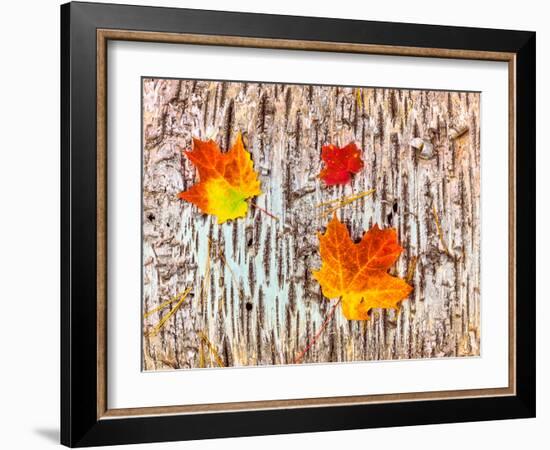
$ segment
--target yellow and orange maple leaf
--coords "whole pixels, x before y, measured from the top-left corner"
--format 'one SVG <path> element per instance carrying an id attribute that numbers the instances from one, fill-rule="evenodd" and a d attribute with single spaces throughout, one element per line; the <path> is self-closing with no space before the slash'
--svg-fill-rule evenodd
<path id="1" fill-rule="evenodd" d="M 320 252 L 322 263 L 320 270 L 313 272 L 314 278 L 320 283 L 323 295 L 328 298 L 341 298 L 343 313 L 348 320 L 369 320 L 369 311 L 373 308 L 397 308 L 399 302 L 407 297 L 412 292 L 412 287 L 403 280 L 386 273 L 396 261 L 403 249 L 398 243 L 396 229 L 387 229 L 381 230 L 376 224 L 364 234 L 360 242 L 356 244 L 352 241 L 347 227 L 334 216 L 330 222 L 324 235 L 319 234 Z"/>
<path id="2" fill-rule="evenodd" d="M 189 189 L 179 194 L 179 198 L 195 204 L 202 212 L 216 216 L 220 224 L 229 220 L 245 216 L 248 210 L 246 199 L 262 194 L 260 183 L 254 168 L 250 153 L 245 149 L 239 132 L 234 144 L 227 153 L 222 153 L 218 145 L 213 140 L 205 141 L 193 138 L 193 150 L 184 152 L 187 157 L 194 165 L 198 171 L 200 181 Z"/>

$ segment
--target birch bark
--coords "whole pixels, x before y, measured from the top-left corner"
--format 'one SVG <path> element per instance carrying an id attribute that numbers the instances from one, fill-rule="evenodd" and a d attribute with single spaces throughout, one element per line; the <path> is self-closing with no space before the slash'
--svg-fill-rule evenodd
<path id="1" fill-rule="evenodd" d="M 376 222 L 382 227 L 396 227 L 404 252 L 390 273 L 408 279 L 415 289 L 399 310 L 374 310 L 368 322 L 347 321 L 339 310 L 300 363 L 423 358 L 480 355 L 480 184 L 479 93 L 454 92 L 180 80 L 144 79 L 143 88 L 143 311 L 148 312 L 191 287 L 190 294 L 154 337 L 146 334 L 170 312 L 169 307 L 144 318 L 143 366 L 145 370 L 205 367 L 290 364 L 318 332 L 333 303 L 322 297 L 318 283 L 310 275 L 320 264 L 316 231 L 323 231 L 329 218 L 320 216 L 319 203 L 375 188 L 377 192 L 340 209 L 338 213 L 356 239 Z M 181 151 L 191 148 L 192 136 L 215 139 L 224 150 L 232 144 L 239 131 L 260 175 L 263 193 L 254 202 L 280 219 L 275 220 L 252 206 L 245 218 L 217 225 L 215 217 L 202 215 L 194 206 L 178 199 L 176 195 L 196 182 L 195 169 Z M 317 176 L 321 169 L 320 148 L 325 143 L 344 145 L 354 140 L 361 149 L 366 168 L 345 187 L 325 187 Z"/>

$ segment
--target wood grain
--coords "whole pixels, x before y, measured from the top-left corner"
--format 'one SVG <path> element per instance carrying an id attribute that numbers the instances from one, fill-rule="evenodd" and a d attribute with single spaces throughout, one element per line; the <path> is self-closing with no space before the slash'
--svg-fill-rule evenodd
<path id="1" fill-rule="evenodd" d="M 410 276 L 414 292 L 398 311 L 375 310 L 368 322 L 349 322 L 338 312 L 300 363 L 471 356 L 479 355 L 480 329 L 480 249 L 479 94 L 453 92 L 180 80 L 144 79 L 143 92 L 143 310 L 148 312 L 191 286 L 191 294 L 155 337 L 146 335 L 171 309 L 164 309 L 144 319 L 143 369 L 158 370 L 204 367 L 288 364 L 306 347 L 327 316 L 332 303 L 323 297 L 310 271 L 320 266 L 316 232 L 323 231 L 329 218 L 322 216 L 317 204 L 374 188 L 377 192 L 337 211 L 356 239 L 373 224 L 396 228 L 404 251 L 391 273 L 404 278 Z M 254 201 L 280 219 L 276 221 L 252 206 L 246 218 L 218 226 L 214 217 L 202 215 L 194 206 L 177 199 L 177 194 L 197 181 L 195 170 L 181 152 L 191 147 L 191 137 L 213 138 L 226 150 L 238 132 L 242 133 L 261 179 L 263 193 Z M 353 140 L 362 149 L 365 168 L 349 186 L 326 188 L 317 176 L 321 168 L 320 147 L 327 142 L 343 145 Z M 426 143 L 422 152 L 410 145 L 416 137 Z"/>

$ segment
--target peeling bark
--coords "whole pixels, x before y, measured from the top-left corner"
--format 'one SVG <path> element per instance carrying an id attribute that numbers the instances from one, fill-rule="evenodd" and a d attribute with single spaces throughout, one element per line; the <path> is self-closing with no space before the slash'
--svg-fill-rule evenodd
<path id="1" fill-rule="evenodd" d="M 374 310 L 367 322 L 348 322 L 338 310 L 318 340 L 305 355 L 300 363 L 470 356 L 480 353 L 480 198 L 479 97 L 477 93 L 287 85 L 278 84 L 146 79 L 143 84 L 143 310 L 149 311 L 192 286 L 191 294 L 155 337 L 143 337 L 143 370 L 158 370 L 217 366 L 216 358 L 200 337 L 203 332 L 225 366 L 290 364 L 316 334 L 330 310 L 331 302 L 324 298 L 310 271 L 320 267 L 316 231 L 323 231 L 328 219 L 320 217 L 319 203 L 375 188 L 377 192 L 340 209 L 339 216 L 356 239 L 375 223 L 383 227 L 396 227 L 404 252 L 389 273 L 405 278 L 410 275 L 414 291 L 399 310 Z M 181 152 L 192 147 L 192 136 L 215 139 L 225 151 L 240 131 L 260 176 L 263 193 L 254 202 L 279 218 L 278 222 L 251 206 L 246 218 L 217 225 L 215 217 L 203 215 L 192 205 L 178 199 L 176 195 L 196 182 L 196 170 Z M 348 186 L 325 187 L 317 176 L 321 170 L 320 147 L 327 142 L 344 145 L 354 140 L 362 150 L 365 167 Z M 144 332 L 159 322 L 170 311 L 168 307 L 144 319 Z M 409 145 L 415 136 L 432 147 L 432 154 Z M 208 252 L 211 258 L 209 275 L 206 270 Z"/>

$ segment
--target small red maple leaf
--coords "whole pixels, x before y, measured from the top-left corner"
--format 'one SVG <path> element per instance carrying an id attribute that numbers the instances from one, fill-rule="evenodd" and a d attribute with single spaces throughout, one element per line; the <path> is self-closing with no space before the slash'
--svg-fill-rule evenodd
<path id="1" fill-rule="evenodd" d="M 331 144 L 322 146 L 321 157 L 325 164 L 325 166 L 319 174 L 320 178 L 328 185 L 347 184 L 351 179 L 351 175 L 357 173 L 363 168 L 364 164 L 361 158 L 360 151 L 354 142 L 352 142 L 341 148 Z"/>

